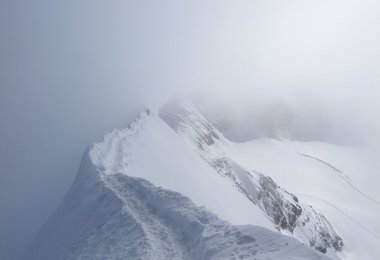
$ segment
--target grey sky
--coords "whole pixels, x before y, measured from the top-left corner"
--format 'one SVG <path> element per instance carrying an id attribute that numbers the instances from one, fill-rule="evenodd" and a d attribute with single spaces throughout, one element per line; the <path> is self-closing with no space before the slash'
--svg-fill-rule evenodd
<path id="1" fill-rule="evenodd" d="M 325 139 L 343 138 L 339 142 L 379 143 L 379 119 L 378 115 L 380 52 L 380 3 L 369 0 L 308 1 L 304 0 L 226 1 L 177 1 L 173 0 L 151 1 L 134 1 L 118 0 L 102 1 L 0 0 L 0 160 L 1 165 L 0 184 L 0 259 L 14 259 L 22 251 L 60 201 L 75 175 L 82 153 L 87 145 L 97 140 L 110 129 L 124 126 L 141 103 L 156 109 L 171 96 L 194 94 L 224 104 L 225 110 L 237 113 L 259 109 L 279 100 L 291 106 L 295 110 L 300 121 L 297 126 L 314 136 L 315 126 L 326 123 L 332 125 L 327 131 Z M 316 125 L 314 118 L 322 122 Z"/>

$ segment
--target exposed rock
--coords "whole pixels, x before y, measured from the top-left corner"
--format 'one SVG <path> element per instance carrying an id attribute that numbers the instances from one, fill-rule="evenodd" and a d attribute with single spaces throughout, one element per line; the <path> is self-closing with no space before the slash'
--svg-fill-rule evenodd
<path id="1" fill-rule="evenodd" d="M 266 215 L 270 218 L 277 229 L 283 232 L 288 232 L 304 243 L 325 254 L 330 249 L 336 252 L 342 251 L 344 244 L 342 239 L 337 233 L 327 219 L 321 214 L 308 205 L 301 203 L 297 197 L 280 187 L 270 178 L 259 172 L 249 172 L 228 158 L 224 151 L 224 147 L 230 143 L 223 135 L 210 121 L 194 104 L 187 102 L 171 102 L 160 111 L 161 118 L 188 141 L 193 144 L 194 149 L 198 152 L 200 156 L 222 176 L 230 179 L 232 184 L 254 204 L 264 211 Z"/>

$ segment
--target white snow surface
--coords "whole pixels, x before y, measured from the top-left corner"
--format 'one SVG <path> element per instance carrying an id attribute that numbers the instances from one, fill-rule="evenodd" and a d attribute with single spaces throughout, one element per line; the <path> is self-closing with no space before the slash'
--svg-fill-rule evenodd
<path id="1" fill-rule="evenodd" d="M 373 260 L 380 259 L 380 191 L 379 187 L 380 179 L 380 165 L 375 156 L 366 150 L 357 148 L 340 146 L 318 142 L 294 142 L 287 140 L 261 139 L 254 141 L 230 145 L 228 155 L 241 165 L 248 169 L 258 171 L 272 178 L 284 188 L 305 202 L 322 212 L 330 221 L 345 243 L 344 250 L 339 256 L 343 259 L 364 259 Z"/>
<path id="2" fill-rule="evenodd" d="M 200 107 L 189 101 L 181 101 L 179 102 L 175 100 L 166 104 L 160 111 L 160 116 L 183 140 L 221 176 L 228 178 L 242 196 L 248 199 L 252 202 L 252 206 L 260 208 L 271 220 L 273 225 L 280 231 L 285 234 L 290 235 L 300 240 L 305 244 L 325 253 L 334 258 L 338 258 L 336 252 L 342 251 L 344 244 L 341 238 L 329 221 L 322 213 L 282 188 L 266 175 L 243 166 L 228 153 L 235 144 L 226 139 L 222 133 L 215 126 L 215 121 L 211 115 L 207 112 L 202 111 Z"/>
<path id="3" fill-rule="evenodd" d="M 128 129 L 116 130 L 105 136 L 102 142 L 93 145 L 90 151 L 91 160 L 99 168 L 104 170 L 106 174 L 124 173 L 130 176 L 143 178 L 161 187 L 179 192 L 193 201 L 196 205 L 205 207 L 219 217 L 233 224 L 254 224 L 274 230 L 273 224 L 269 221 L 262 211 L 255 207 L 233 187 L 227 178 L 220 178 L 211 167 L 176 134 L 167 124 L 154 114 L 141 113 L 140 117 L 133 122 Z"/>
<path id="4" fill-rule="evenodd" d="M 306 259 L 317 260 L 328 259 L 294 239 L 258 226 L 234 226 L 202 208 L 195 206 L 190 200 L 179 193 L 156 187 L 148 181 L 139 178 L 131 177 L 121 173 L 112 173 L 93 165 L 90 158 L 85 154 L 79 173 L 64 200 L 58 209 L 41 231 L 31 246 L 24 254 L 22 259 L 34 260 L 89 259 L 153 259 L 157 260 L 180 259 L 192 259 L 196 260 L 211 259 L 282 259 L 287 260 Z"/>
<path id="5" fill-rule="evenodd" d="M 359 149 L 315 142 L 294 142 L 286 140 L 261 139 L 243 143 L 235 143 L 228 140 L 212 124 L 212 119 L 204 117 L 192 104 L 185 104 L 188 114 L 160 114 L 161 118 L 148 110 L 141 113 L 126 129 L 113 131 L 105 136 L 101 142 L 91 145 L 85 155 L 77 177 L 61 205 L 41 231 L 31 246 L 24 255 L 24 259 L 280 259 L 327 259 L 327 256 L 337 259 L 380 259 L 380 192 L 378 188 L 380 164 L 370 152 Z M 291 215 L 289 205 L 301 205 L 303 210 L 297 228 L 290 232 L 282 231 L 286 236 L 281 235 L 273 221 L 264 211 L 268 210 L 260 199 L 263 194 L 270 197 L 279 196 L 283 209 Z M 325 256 L 308 247 L 310 241 L 318 237 L 318 229 L 333 235 L 337 232 L 345 244 L 342 252 L 329 250 Z M 274 180 L 275 193 L 261 193 L 260 176 L 269 177 Z M 288 236 L 298 238 L 303 244 Z"/>

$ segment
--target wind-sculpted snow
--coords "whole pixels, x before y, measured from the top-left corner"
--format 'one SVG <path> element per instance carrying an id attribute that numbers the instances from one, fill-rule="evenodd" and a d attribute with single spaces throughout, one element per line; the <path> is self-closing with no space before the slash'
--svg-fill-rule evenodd
<path id="1" fill-rule="evenodd" d="M 179 193 L 157 187 L 145 180 L 128 176 L 120 173 L 110 173 L 104 168 L 100 168 L 94 165 L 87 153 L 82 162 L 79 173 L 63 202 L 38 235 L 33 243 L 24 255 L 23 259 L 33 260 L 88 259 L 153 259 L 157 260 L 178 259 L 192 259 L 197 260 L 210 259 L 327 259 L 326 257 L 310 249 L 292 238 L 273 232 L 261 227 L 251 226 L 234 226 L 225 221 L 221 220 L 215 215 L 202 208 L 195 206 L 190 200 Z"/>
<path id="2" fill-rule="evenodd" d="M 216 127 L 212 124 L 210 119 L 201 112 L 199 108 L 192 103 L 188 102 L 178 102 L 174 101 L 164 106 L 160 113 L 161 117 L 189 143 L 190 143 L 200 156 L 222 176 L 230 179 L 232 184 L 255 205 L 265 212 L 277 229 L 293 236 L 308 245 L 323 253 L 328 251 L 339 252 L 343 249 L 343 240 L 337 233 L 325 216 L 310 206 L 300 202 L 298 198 L 280 187 L 269 177 L 256 171 L 247 171 L 230 159 L 225 151 L 231 144 Z"/>

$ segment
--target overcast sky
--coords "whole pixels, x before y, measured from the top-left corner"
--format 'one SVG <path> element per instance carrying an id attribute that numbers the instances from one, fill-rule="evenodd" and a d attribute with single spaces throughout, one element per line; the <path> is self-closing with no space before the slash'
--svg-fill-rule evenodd
<path id="1" fill-rule="evenodd" d="M 178 1 L 174 0 L 147 1 L 111 0 L 67 0 L 63 1 L 43 0 L 0 0 L 0 259 L 13 259 L 19 255 L 58 204 L 74 178 L 82 154 L 87 145 L 95 141 L 112 128 L 125 126 L 141 103 L 156 110 L 168 98 L 193 94 L 224 106 L 225 110 L 249 121 L 249 115 L 239 115 L 245 111 L 259 111 L 279 102 L 291 107 L 297 115 L 297 126 L 307 138 L 320 138 L 339 143 L 359 143 L 369 145 L 379 144 L 379 126 L 380 4 L 374 0 L 317 1 L 299 0 Z M 322 135 L 314 128 L 329 124 Z"/>

